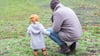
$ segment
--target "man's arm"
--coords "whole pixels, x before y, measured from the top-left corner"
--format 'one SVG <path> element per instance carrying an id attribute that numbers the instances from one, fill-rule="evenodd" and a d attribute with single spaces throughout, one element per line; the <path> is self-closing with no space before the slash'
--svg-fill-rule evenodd
<path id="1" fill-rule="evenodd" d="M 53 21 L 54 19 L 53 25 L 53 29 L 55 32 L 59 32 L 61 30 L 61 26 L 62 26 L 64 20 L 61 14 L 59 13 L 55 13 L 54 16 Z"/>

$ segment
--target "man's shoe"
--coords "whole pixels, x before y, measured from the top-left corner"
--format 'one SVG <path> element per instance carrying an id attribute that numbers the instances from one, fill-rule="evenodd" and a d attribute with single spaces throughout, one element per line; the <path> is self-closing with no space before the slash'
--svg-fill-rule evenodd
<path id="1" fill-rule="evenodd" d="M 69 47 L 71 51 L 75 51 L 76 47 L 76 42 L 73 42 Z"/>
<path id="2" fill-rule="evenodd" d="M 66 54 L 70 52 L 70 50 L 66 43 L 62 44 L 64 45 L 60 45 L 60 49 L 57 51 L 60 53 Z"/>

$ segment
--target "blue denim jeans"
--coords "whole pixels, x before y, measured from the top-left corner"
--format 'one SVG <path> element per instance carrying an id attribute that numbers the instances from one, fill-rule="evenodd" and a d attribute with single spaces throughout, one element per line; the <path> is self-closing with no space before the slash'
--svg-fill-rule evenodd
<path id="1" fill-rule="evenodd" d="M 64 43 L 64 41 L 63 41 L 59 38 L 58 33 L 54 32 L 55 31 L 51 28 L 49 28 L 48 31 L 50 32 L 50 36 L 49 37 L 55 42 L 59 45 L 63 45 Z"/>

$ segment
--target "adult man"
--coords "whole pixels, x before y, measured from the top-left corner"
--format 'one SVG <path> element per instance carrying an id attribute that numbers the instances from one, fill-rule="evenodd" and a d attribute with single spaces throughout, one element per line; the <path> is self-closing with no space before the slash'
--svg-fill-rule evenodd
<path id="1" fill-rule="evenodd" d="M 76 46 L 76 42 L 80 39 L 82 32 L 81 24 L 80 23 L 77 16 L 76 15 L 73 10 L 67 7 L 66 7 L 59 2 L 59 0 L 51 0 L 50 4 L 50 8 L 51 8 L 53 12 L 52 15 L 52 19 L 51 17 L 53 24 L 53 25 L 51 29 L 48 29 L 50 32 L 51 33 L 50 38 L 54 41 L 59 45 L 61 49 L 58 51 L 61 53 L 68 53 L 73 50 L 74 50 Z M 69 46 L 64 42 L 71 42 L 73 43 Z"/>

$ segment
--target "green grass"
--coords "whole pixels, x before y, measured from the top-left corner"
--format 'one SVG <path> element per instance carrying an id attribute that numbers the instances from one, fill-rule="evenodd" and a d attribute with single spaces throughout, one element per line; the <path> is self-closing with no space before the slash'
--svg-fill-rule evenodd
<path id="1" fill-rule="evenodd" d="M 51 27 L 50 16 L 51 18 L 51 13 L 52 13 L 49 7 L 49 5 L 50 1 L 48 0 L 17 0 L 0 0 L 0 56 L 33 56 L 32 54 L 32 50 L 31 50 L 29 42 L 30 38 L 26 36 L 26 28 L 28 27 L 29 17 L 32 14 L 38 14 L 40 17 L 40 22 L 47 28 Z M 100 25 L 95 26 L 95 24 L 100 24 L 100 6 L 100 0 L 61 0 L 62 3 L 67 6 L 73 9 L 76 13 L 80 19 L 82 25 L 86 25 L 84 26 L 83 27 L 83 35 L 81 39 L 79 41 L 79 45 L 77 49 L 77 52 L 72 54 L 69 54 L 69 56 L 100 56 L 100 27 L 99 27 Z M 59 48 L 57 44 L 52 41 L 49 37 L 46 37 L 45 39 L 48 55 L 46 56 L 65 56 L 65 55 L 58 53 L 57 50 Z M 40 50 L 39 56 L 42 56 Z"/>

